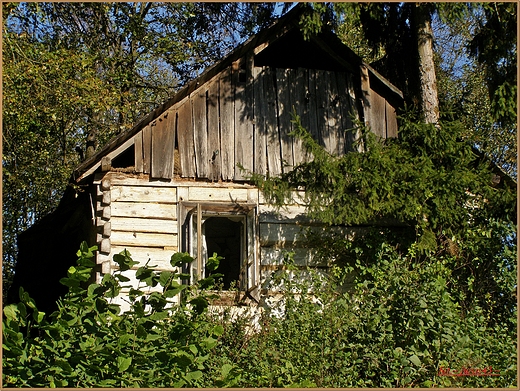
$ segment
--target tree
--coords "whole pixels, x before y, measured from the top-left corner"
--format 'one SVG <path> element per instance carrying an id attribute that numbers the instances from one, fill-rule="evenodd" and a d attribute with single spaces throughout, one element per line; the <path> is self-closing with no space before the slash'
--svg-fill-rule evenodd
<path id="1" fill-rule="evenodd" d="M 408 105 L 419 107 L 429 122 L 436 122 L 436 84 L 440 83 L 439 97 L 445 113 L 456 109 L 458 117 L 463 119 L 468 129 L 463 137 L 511 175 L 516 176 L 516 33 L 516 3 L 469 4 L 465 3 L 430 3 L 426 4 L 406 3 L 371 3 L 365 4 L 333 3 L 328 6 L 336 12 L 332 22 L 346 44 L 354 47 L 363 58 L 403 91 Z M 427 64 L 428 72 L 423 72 L 421 64 Z M 434 51 L 423 51 L 433 44 Z M 432 105 L 431 109 L 423 105 L 429 101 Z M 437 34 L 430 27 L 433 20 Z M 458 62 L 447 65 L 451 58 Z M 488 91 L 481 90 L 487 85 Z M 321 4 L 317 10 L 325 8 Z"/>
<path id="2" fill-rule="evenodd" d="M 474 11 L 479 17 L 479 22 L 476 33 L 468 44 L 470 53 L 483 67 L 486 81 L 489 91 L 493 119 L 503 126 L 516 126 L 517 114 L 516 92 L 517 88 L 517 60 L 516 36 L 517 22 L 517 3 L 486 3 Z"/>
<path id="3" fill-rule="evenodd" d="M 73 169 L 80 161 L 78 154 L 74 151 L 75 147 L 82 144 L 85 132 L 90 128 L 89 113 L 109 110 L 117 104 L 117 92 L 110 84 L 101 82 L 92 67 L 92 57 L 65 49 L 49 51 L 45 45 L 33 41 L 26 35 L 18 35 L 4 30 L 3 41 L 4 74 L 3 126 L 3 266 L 4 287 L 8 286 L 16 256 L 16 235 L 53 210 L 61 197 Z"/>

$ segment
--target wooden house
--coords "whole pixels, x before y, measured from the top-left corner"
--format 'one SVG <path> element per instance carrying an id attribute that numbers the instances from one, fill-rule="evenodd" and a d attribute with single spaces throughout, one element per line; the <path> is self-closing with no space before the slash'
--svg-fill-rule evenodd
<path id="1" fill-rule="evenodd" d="M 117 268 L 111 257 L 126 248 L 141 266 L 148 261 L 159 270 L 170 270 L 169 259 L 175 251 L 188 251 L 197 258 L 189 270 L 193 277 L 204 275 L 204 262 L 214 252 L 225 257 L 219 269 L 224 275 L 224 290 L 232 285 L 257 298 L 262 286 L 272 271 L 280 268 L 284 250 L 292 250 L 297 265 L 313 265 L 312 252 L 303 248 L 301 228 L 312 224 L 305 216 L 305 209 L 297 201 L 278 212 L 264 200 L 261 191 L 247 181 L 247 172 L 276 176 L 309 159 L 298 139 L 291 138 L 293 111 L 300 115 L 302 123 L 327 151 L 337 155 L 362 150 L 363 144 L 354 128 L 357 121 L 366 124 L 378 137 L 397 137 L 396 109 L 401 103 L 403 94 L 357 56 L 330 31 L 324 31 L 305 40 L 299 28 L 299 7 L 250 39 L 187 85 L 169 100 L 145 117 L 130 130 L 117 136 L 93 156 L 81 164 L 74 173 L 73 181 L 56 212 L 20 236 L 18 285 L 25 285 L 22 270 L 36 270 L 29 263 L 35 259 L 39 242 L 59 248 L 67 242 L 62 277 L 68 266 L 75 263 L 75 252 L 85 238 L 99 247 L 96 261 L 99 266 L 98 275 L 111 272 Z M 55 254 L 39 254 L 37 269 L 44 273 L 53 265 Z M 135 282 L 134 270 L 125 273 Z"/>

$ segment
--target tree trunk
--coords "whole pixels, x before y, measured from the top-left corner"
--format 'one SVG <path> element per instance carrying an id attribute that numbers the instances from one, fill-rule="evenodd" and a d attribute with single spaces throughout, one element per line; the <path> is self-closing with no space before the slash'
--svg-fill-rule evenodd
<path id="1" fill-rule="evenodd" d="M 415 8 L 415 15 L 417 32 L 418 46 L 418 52 L 420 87 L 420 92 L 421 106 L 423 117 L 426 123 L 438 124 L 439 118 L 439 107 L 435 68 L 434 64 L 433 41 L 433 33 L 431 25 L 431 14 L 427 5 L 417 4 Z"/>

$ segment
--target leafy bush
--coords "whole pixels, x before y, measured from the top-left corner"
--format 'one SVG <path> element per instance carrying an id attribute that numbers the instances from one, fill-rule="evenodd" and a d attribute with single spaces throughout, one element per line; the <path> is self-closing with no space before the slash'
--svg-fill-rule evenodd
<path id="1" fill-rule="evenodd" d="M 91 259 L 96 248 L 89 248 L 84 242 L 78 254 L 78 266 L 71 267 L 62 282 L 69 287 L 69 292 L 59 304 L 59 309 L 48 317 L 38 311 L 34 300 L 21 289 L 20 296 L 21 302 L 4 308 L 3 386 L 14 387 L 162 387 L 200 386 L 209 352 L 215 347 L 223 330 L 220 326 L 208 323 L 202 315 L 207 307 L 210 296 L 198 287 L 202 285 L 211 288 L 215 281 L 215 275 L 192 286 L 181 285 L 176 281 L 187 277 L 183 274 L 171 272 L 154 272 L 146 266 L 139 268 L 136 272 L 137 279 L 147 286 L 161 286 L 163 291 L 146 294 L 142 290 L 131 288 L 128 297 L 130 310 L 123 313 L 113 301 L 129 279 L 120 273 L 136 265 L 127 250 L 113 257 L 119 266 L 119 273 L 105 274 L 100 284 L 91 284 L 86 288 L 82 287 L 90 278 L 94 264 Z M 188 254 L 176 253 L 171 258 L 171 265 L 177 268 L 193 260 Z"/>
<path id="2" fill-rule="evenodd" d="M 352 267 L 335 267 L 329 281 L 308 269 L 303 272 L 308 278 L 293 278 L 299 271 L 287 264 L 288 271 L 277 272 L 272 281 L 285 289 L 273 300 L 240 316 L 233 315 L 232 309 L 218 313 L 208 310 L 218 274 L 191 286 L 178 284 L 186 275 L 172 272 L 154 272 L 146 266 L 138 269 L 136 275 L 143 285 L 161 287 L 163 291 L 146 294 L 140 289 L 130 289 L 127 299 L 130 310 L 123 313 L 113 300 L 128 280 L 121 273 L 136 264 L 126 251 L 115 256 L 120 272 L 104 276 L 101 283 L 84 286 L 92 274 L 94 249 L 82 244 L 77 266 L 71 267 L 62 282 L 69 287 L 69 292 L 59 304 L 59 310 L 48 316 L 38 311 L 35 301 L 21 290 L 21 303 L 4 308 L 3 384 L 8 387 L 320 387 L 508 387 L 516 385 L 516 331 L 506 324 L 490 325 L 479 306 L 463 311 L 446 286 L 452 278 L 450 259 L 444 256 L 417 257 L 417 244 L 411 246 L 406 255 L 400 255 L 393 246 L 382 243 L 374 250 L 375 262 L 367 264 L 361 259 Z M 484 369 L 492 367 L 500 376 L 438 376 L 441 369 Z M 171 257 L 172 266 L 179 267 L 193 260 L 188 254 L 178 253 Z M 343 279 L 351 278 L 354 267 L 358 270 L 348 292 L 341 289 Z M 213 267 L 218 267 L 218 257 L 214 257 Z"/>
<path id="3" fill-rule="evenodd" d="M 222 322 L 224 332 L 217 347 L 218 353 L 209 358 L 210 366 L 217 368 L 224 362 L 235 366 L 240 377 L 237 386 L 246 387 L 508 387 L 516 385 L 516 332 L 505 325 L 488 326 L 483 312 L 476 306 L 468 313 L 464 313 L 448 291 L 447 282 L 451 277 L 448 259 L 432 257 L 426 262 L 416 260 L 416 244 L 405 257 L 400 255 L 391 247 L 382 243 L 372 266 L 357 264 L 358 271 L 353 289 L 340 294 L 337 284 L 323 285 L 322 279 L 316 279 L 318 285 L 286 279 L 286 291 L 278 304 L 266 311 L 261 321 L 260 332 L 247 333 L 248 321 Z M 459 371 L 465 368 L 485 369 L 490 367 L 500 372 L 500 376 L 439 376 L 442 367 Z M 337 277 L 350 276 L 352 268 L 336 271 Z M 273 312 L 284 316 L 272 316 Z"/>

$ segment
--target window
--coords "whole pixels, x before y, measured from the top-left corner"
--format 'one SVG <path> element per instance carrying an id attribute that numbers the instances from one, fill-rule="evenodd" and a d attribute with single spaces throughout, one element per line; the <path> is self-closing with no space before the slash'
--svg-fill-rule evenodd
<path id="1" fill-rule="evenodd" d="M 247 204 L 203 203 L 180 202 L 181 230 L 181 244 L 182 250 L 190 253 L 195 259 L 190 266 L 188 271 L 191 277 L 191 282 L 208 277 L 210 272 L 205 267 L 207 260 L 215 253 L 224 258 L 220 262 L 219 267 L 214 273 L 223 274 L 222 281 L 224 291 L 233 287 L 250 292 L 258 286 L 259 279 L 256 252 L 256 232 L 255 217 L 256 205 Z"/>

